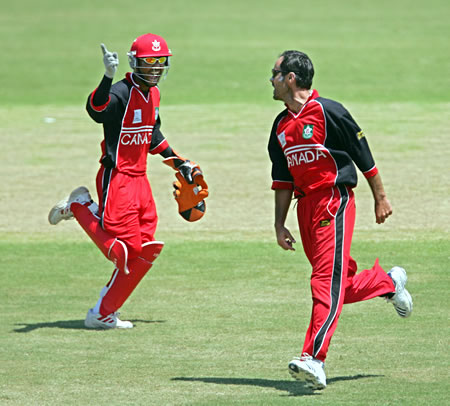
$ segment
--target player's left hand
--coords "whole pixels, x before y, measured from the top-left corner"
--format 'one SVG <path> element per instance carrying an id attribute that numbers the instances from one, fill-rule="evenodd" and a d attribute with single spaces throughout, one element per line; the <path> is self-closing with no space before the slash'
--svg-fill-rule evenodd
<path id="1" fill-rule="evenodd" d="M 188 160 L 178 156 L 174 157 L 170 157 L 163 160 L 163 164 L 164 163 L 180 173 L 182 177 L 186 180 L 187 183 L 191 185 L 195 183 L 196 176 L 204 175 L 198 164 L 193 161 Z"/>
<path id="2" fill-rule="evenodd" d="M 176 174 L 177 181 L 173 183 L 174 190 L 173 194 L 178 205 L 179 214 L 186 220 L 191 222 L 199 220 L 205 214 L 206 207 L 204 199 L 209 196 L 208 186 L 204 179 L 202 174 L 198 174 L 195 178 L 195 183 L 189 184 L 179 171 Z"/>
<path id="3" fill-rule="evenodd" d="M 393 211 L 392 207 L 388 199 L 385 196 L 385 198 L 378 200 L 375 201 L 375 211 L 376 221 L 379 225 L 380 224 L 384 223 L 387 218 L 391 215 L 392 215 Z"/>

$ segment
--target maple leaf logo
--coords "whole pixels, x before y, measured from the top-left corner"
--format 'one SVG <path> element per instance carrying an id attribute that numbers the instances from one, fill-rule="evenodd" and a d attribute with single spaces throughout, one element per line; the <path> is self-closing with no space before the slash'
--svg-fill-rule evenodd
<path id="1" fill-rule="evenodd" d="M 161 49 L 161 45 L 159 41 L 155 40 L 152 43 L 152 50 L 155 51 L 160 51 Z"/>

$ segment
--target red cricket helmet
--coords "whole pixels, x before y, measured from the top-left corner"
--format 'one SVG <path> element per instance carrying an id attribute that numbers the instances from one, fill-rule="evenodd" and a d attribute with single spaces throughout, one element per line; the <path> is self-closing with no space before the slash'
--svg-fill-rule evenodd
<path id="1" fill-rule="evenodd" d="M 166 41 L 160 36 L 153 34 L 149 33 L 140 36 L 135 39 L 131 46 L 130 53 L 134 56 L 138 58 L 154 56 L 172 56 L 171 52 L 167 45 Z"/>

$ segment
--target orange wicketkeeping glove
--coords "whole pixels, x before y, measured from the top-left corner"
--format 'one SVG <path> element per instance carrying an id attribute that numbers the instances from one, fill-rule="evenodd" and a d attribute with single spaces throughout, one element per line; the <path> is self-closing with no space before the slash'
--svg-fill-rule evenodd
<path id="1" fill-rule="evenodd" d="M 193 179 L 194 183 L 189 184 L 180 172 L 176 172 L 177 181 L 173 182 L 174 192 L 173 192 L 176 202 L 177 200 L 179 214 L 186 220 L 192 222 L 196 221 L 203 217 L 206 209 L 206 205 L 204 200 L 209 194 L 207 185 L 202 174 L 196 175 Z"/>
<path id="2" fill-rule="evenodd" d="M 179 172 L 186 180 L 188 184 L 193 184 L 194 180 L 193 179 L 197 176 L 203 174 L 199 166 L 196 162 L 183 158 L 174 151 L 172 152 L 176 155 L 167 158 L 163 160 L 163 163 L 169 166 L 173 169 Z"/>

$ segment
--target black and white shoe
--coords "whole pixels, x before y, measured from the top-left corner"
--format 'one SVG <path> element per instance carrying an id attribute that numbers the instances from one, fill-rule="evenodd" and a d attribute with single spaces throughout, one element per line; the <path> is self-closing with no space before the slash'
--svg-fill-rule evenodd
<path id="1" fill-rule="evenodd" d="M 407 281 L 407 277 L 406 272 L 402 267 L 395 266 L 387 273 L 392 279 L 394 283 L 395 287 L 395 294 L 390 298 L 386 298 L 387 302 L 392 303 L 399 316 L 403 318 L 407 318 L 411 315 L 413 308 L 413 302 L 410 293 L 406 290 L 405 286 Z"/>
<path id="2" fill-rule="evenodd" d="M 326 386 L 326 377 L 323 362 L 314 358 L 308 354 L 304 353 L 301 357 L 296 357 L 290 362 L 288 367 L 290 373 L 293 378 L 299 381 L 305 382 L 306 386 L 314 390 L 323 390 Z"/>

